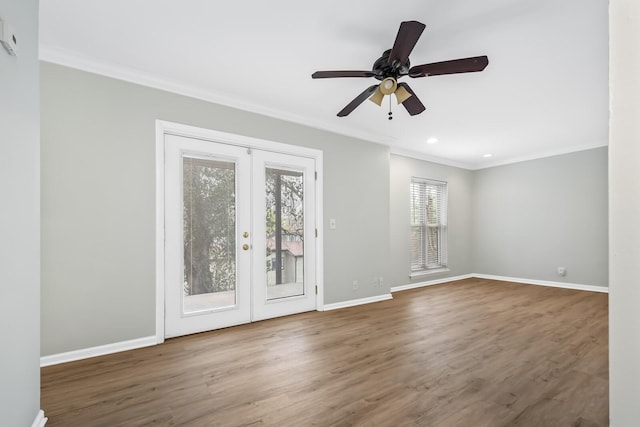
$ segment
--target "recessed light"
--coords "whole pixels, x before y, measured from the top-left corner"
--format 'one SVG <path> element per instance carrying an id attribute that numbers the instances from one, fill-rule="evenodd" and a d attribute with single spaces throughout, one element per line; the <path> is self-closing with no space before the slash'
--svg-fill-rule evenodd
<path id="1" fill-rule="evenodd" d="M 493 156 L 492 154 L 488 153 L 486 154 L 484 154 L 483 157 L 485 158 L 489 158 Z"/>
<path id="2" fill-rule="evenodd" d="M 427 145 L 428 144 L 434 144 L 438 142 L 438 138 L 434 137 L 431 137 L 426 140 Z"/>

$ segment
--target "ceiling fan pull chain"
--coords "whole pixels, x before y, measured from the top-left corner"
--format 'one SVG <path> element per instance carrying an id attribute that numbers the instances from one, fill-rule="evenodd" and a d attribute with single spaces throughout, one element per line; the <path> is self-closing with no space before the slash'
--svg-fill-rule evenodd
<path id="1" fill-rule="evenodd" d="M 391 110 L 392 108 L 391 96 L 389 96 L 389 108 L 388 119 L 391 120 L 393 119 L 392 113 L 393 114 Z"/>

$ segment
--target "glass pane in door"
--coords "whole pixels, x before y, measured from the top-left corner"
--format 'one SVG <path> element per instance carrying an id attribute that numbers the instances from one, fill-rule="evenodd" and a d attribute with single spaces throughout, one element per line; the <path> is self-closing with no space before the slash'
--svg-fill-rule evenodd
<path id="1" fill-rule="evenodd" d="M 236 176 L 235 163 L 216 160 L 194 158 L 183 156 L 183 231 L 184 255 L 183 314 L 194 313 L 235 306 L 236 302 Z"/>
<path id="2" fill-rule="evenodd" d="M 265 168 L 266 206 L 266 272 L 267 300 L 271 300 L 295 296 L 304 295 L 304 177 L 302 172 Z"/>

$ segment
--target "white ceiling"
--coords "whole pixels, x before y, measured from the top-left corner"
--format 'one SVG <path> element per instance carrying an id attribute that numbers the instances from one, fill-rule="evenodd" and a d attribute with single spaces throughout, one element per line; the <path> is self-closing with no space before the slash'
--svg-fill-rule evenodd
<path id="1" fill-rule="evenodd" d="M 325 0 L 313 3 L 296 0 L 246 1 L 175 0 L 48 0 L 40 2 L 41 59 L 193 96 L 207 100 L 389 145 L 393 150 L 472 169 L 606 145 L 608 137 L 608 0 L 425 0 L 365 1 Z M 410 57 L 412 65 L 488 54 L 490 63 L 483 72 L 412 79 L 404 78 L 428 109 L 413 118 L 400 106 L 393 106 L 394 120 L 387 120 L 388 100 L 381 107 L 366 101 L 347 117 L 338 118 L 335 114 L 376 79 L 311 79 L 312 71 L 344 69 L 369 70 L 383 51 L 392 47 L 401 20 L 418 20 L 427 26 Z M 425 144 L 429 137 L 438 137 L 437 144 Z"/>

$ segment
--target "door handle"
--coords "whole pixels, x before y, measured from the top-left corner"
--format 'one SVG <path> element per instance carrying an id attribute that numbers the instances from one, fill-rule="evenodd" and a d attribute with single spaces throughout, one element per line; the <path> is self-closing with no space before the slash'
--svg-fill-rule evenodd
<path id="1" fill-rule="evenodd" d="M 247 244 L 243 244 L 242 249 L 246 251 L 247 250 L 249 249 L 249 245 Z"/>

